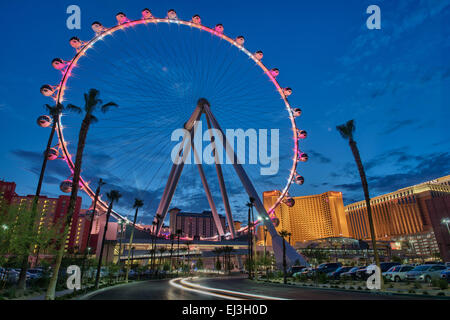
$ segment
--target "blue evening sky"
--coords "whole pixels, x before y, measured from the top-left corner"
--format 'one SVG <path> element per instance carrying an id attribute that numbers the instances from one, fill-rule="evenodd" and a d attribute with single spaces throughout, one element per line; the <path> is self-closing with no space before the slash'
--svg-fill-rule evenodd
<path id="1" fill-rule="evenodd" d="M 263 50 L 265 64 L 280 69 L 279 83 L 295 90 L 289 101 L 304 111 L 297 125 L 308 131 L 308 139 L 301 143 L 302 149 L 309 154 L 310 161 L 299 168 L 306 181 L 303 187 L 293 186 L 290 193 L 295 196 L 314 194 L 332 190 L 343 192 L 345 204 L 363 199 L 358 173 L 349 146 L 334 128 L 352 118 L 356 121 L 356 138 L 367 173 L 371 195 L 375 196 L 450 173 L 449 105 L 450 65 L 450 0 L 394 1 L 329 0 L 305 1 L 126 1 L 110 0 L 106 1 L 2 1 L 0 5 L 2 45 L 0 64 L 0 124 L 2 128 L 0 163 L 0 179 L 16 182 L 18 194 L 30 194 L 34 192 L 43 152 L 49 131 L 36 126 L 36 118 L 43 113 L 43 104 L 52 102 L 38 93 L 41 84 L 58 84 L 61 75 L 49 65 L 54 57 L 70 60 L 74 53 L 67 40 L 74 35 L 86 41 L 92 37 L 91 23 L 97 19 L 107 26 L 115 25 L 115 14 L 121 10 L 133 19 L 139 18 L 141 10 L 148 6 L 156 17 L 165 17 L 168 9 L 174 8 L 180 17 L 188 21 L 193 14 L 200 14 L 205 25 L 223 24 L 227 35 L 233 37 L 244 34 L 250 51 Z M 126 91 L 120 91 L 122 79 L 133 85 L 135 70 L 121 63 L 126 58 L 154 62 L 166 54 L 180 64 L 173 74 L 174 78 L 186 76 L 181 66 L 197 53 L 206 56 L 208 48 L 189 48 L 189 41 L 208 41 L 195 34 L 184 43 L 187 52 L 184 56 L 172 48 L 164 33 L 177 30 L 160 28 L 160 34 L 167 42 L 151 55 L 147 56 L 144 45 L 131 48 L 141 29 L 123 39 L 131 44 L 113 54 L 100 46 L 80 70 L 67 96 L 69 102 L 82 106 L 81 97 L 86 89 L 96 85 L 105 101 L 115 100 L 121 107 L 116 116 L 124 116 L 127 105 L 137 101 L 137 97 L 125 98 Z M 151 186 L 142 180 L 158 172 L 158 161 L 132 156 L 126 161 L 111 149 L 96 150 L 91 143 L 83 170 L 93 184 L 101 176 L 125 193 L 120 205 L 125 215 L 135 196 L 142 196 L 148 204 L 142 222 L 150 222 L 165 175 L 160 174 Z M 236 126 L 252 128 L 279 128 L 280 114 L 268 112 L 260 102 L 267 98 L 257 90 L 265 88 L 259 79 L 245 87 L 250 91 L 233 94 L 232 88 L 238 84 L 231 76 L 222 80 L 229 96 L 211 95 L 212 100 L 240 101 L 251 110 L 246 112 L 244 105 L 231 116 L 222 106 L 223 124 L 236 122 Z M 179 186 L 180 197 L 173 203 L 187 212 L 209 209 L 199 183 L 186 180 Z M 61 160 L 49 164 L 43 193 L 51 196 L 60 195 L 59 182 L 70 175 Z M 258 192 L 281 188 L 287 177 L 289 162 L 285 147 L 281 147 L 281 166 L 279 176 L 265 181 L 254 179 Z M 80 5 L 82 16 L 82 30 L 68 30 L 66 26 L 66 8 L 73 4 Z M 381 7 L 381 30 L 368 30 L 366 26 L 366 9 L 371 3 Z M 230 192 L 237 195 L 232 207 L 237 216 L 245 220 L 245 205 L 238 182 L 230 179 Z M 113 112 L 93 129 L 91 139 L 98 139 L 104 145 L 113 131 L 94 131 L 109 128 L 107 124 L 114 120 Z M 67 134 L 75 146 L 80 116 L 71 114 Z M 217 58 L 209 69 L 226 70 Z M 209 89 L 199 86 L 191 91 L 200 94 Z M 93 72 L 88 63 L 99 65 L 97 73 Z M 109 43 L 112 47 L 122 39 L 118 36 Z M 144 170 L 145 159 L 155 164 Z M 118 65 L 108 69 L 108 61 L 116 61 Z M 248 113 L 260 109 L 260 114 L 254 117 Z M 223 55 L 223 61 L 232 63 L 229 56 Z M 180 79 L 176 86 L 189 86 Z M 278 98 L 269 91 L 267 99 Z M 164 111 L 159 119 L 164 126 Z M 160 171 L 168 174 L 169 165 Z M 181 118 L 191 111 L 185 108 Z M 191 167 L 186 175 L 195 175 Z M 88 206 L 88 200 L 84 197 L 84 207 Z M 106 71 L 101 78 L 94 76 Z M 135 90 L 148 90 L 143 86 Z M 134 186 L 129 180 L 132 175 Z"/>

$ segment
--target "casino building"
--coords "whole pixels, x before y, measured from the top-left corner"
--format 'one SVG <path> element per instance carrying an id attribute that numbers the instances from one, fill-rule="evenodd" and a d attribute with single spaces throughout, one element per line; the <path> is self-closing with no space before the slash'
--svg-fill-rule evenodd
<path id="1" fill-rule="evenodd" d="M 293 197 L 295 204 L 292 206 L 283 203 L 275 209 L 275 214 L 279 221 L 277 231 L 285 230 L 291 233 L 291 244 L 294 245 L 298 242 L 301 242 L 330 237 L 349 237 L 349 232 L 345 215 L 342 193 L 330 191 L 322 194 L 298 197 Z M 266 210 L 269 210 L 275 203 L 278 197 L 281 195 L 280 191 L 268 191 L 263 193 L 263 200 Z M 264 232 L 262 227 L 258 227 L 257 233 L 258 245 L 264 245 Z M 270 235 L 266 233 L 266 245 L 270 246 L 271 242 Z"/>
<path id="2" fill-rule="evenodd" d="M 450 236 L 446 225 L 441 222 L 445 219 L 450 217 L 450 175 L 441 178 L 405 188 L 386 194 L 372 198 L 371 203 L 376 239 L 395 242 L 398 249 L 404 250 L 409 249 L 422 256 L 432 256 L 438 253 L 446 261 L 450 261 Z M 358 239 L 370 240 L 370 233 L 365 200 L 345 206 L 345 213 L 351 237 Z"/>

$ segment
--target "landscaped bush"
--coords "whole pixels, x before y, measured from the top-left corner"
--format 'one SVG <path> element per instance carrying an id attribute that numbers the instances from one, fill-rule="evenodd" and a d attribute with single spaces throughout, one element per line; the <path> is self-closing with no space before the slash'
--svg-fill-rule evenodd
<path id="1" fill-rule="evenodd" d="M 447 280 L 441 279 L 438 282 L 438 286 L 441 290 L 445 290 L 448 289 L 448 284 Z"/>

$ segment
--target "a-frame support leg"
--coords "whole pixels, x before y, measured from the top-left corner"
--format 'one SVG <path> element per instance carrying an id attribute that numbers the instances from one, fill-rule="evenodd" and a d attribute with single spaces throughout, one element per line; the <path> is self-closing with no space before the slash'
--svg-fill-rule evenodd
<path id="1" fill-rule="evenodd" d="M 278 266 L 283 264 L 283 240 L 285 243 L 286 253 L 286 257 L 288 265 L 292 265 L 297 262 L 305 266 L 309 265 L 302 255 L 298 254 L 295 249 L 280 236 L 276 230 L 261 200 L 254 187 L 242 166 L 238 162 L 237 156 L 228 141 L 223 131 L 211 111 L 209 105 L 205 105 L 204 110 L 211 121 L 214 128 L 223 134 L 223 145 L 229 158 L 232 162 L 235 170 L 248 195 L 255 199 L 255 207 L 263 219 L 263 221 L 272 237 L 272 244 Z"/>

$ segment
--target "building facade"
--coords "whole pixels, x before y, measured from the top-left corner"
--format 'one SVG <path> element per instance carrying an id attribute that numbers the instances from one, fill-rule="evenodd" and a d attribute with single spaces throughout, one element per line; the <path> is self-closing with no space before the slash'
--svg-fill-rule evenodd
<path id="1" fill-rule="evenodd" d="M 57 198 L 49 198 L 45 196 L 40 196 L 37 205 L 37 217 L 40 229 L 52 226 L 56 226 L 61 234 L 64 230 L 64 226 L 66 222 L 66 217 L 70 200 L 70 196 L 60 196 Z M 83 227 L 87 219 L 80 215 L 82 198 L 78 196 L 70 227 L 70 232 L 66 240 L 65 246 L 66 250 L 73 251 L 81 251 L 86 247 L 87 235 L 85 231 L 83 236 L 80 229 L 87 229 Z M 17 195 L 12 198 L 11 204 L 17 206 L 21 210 L 32 210 L 34 195 L 22 196 Z"/>
<path id="2" fill-rule="evenodd" d="M 402 243 L 407 243 L 417 250 L 416 254 L 431 256 L 439 251 L 442 258 L 448 257 L 450 240 L 440 225 L 442 219 L 449 216 L 448 211 L 448 196 L 450 192 L 450 175 L 438 179 L 398 190 L 391 193 L 372 198 L 371 204 L 376 240 L 390 240 Z M 351 236 L 358 239 L 371 239 L 365 200 L 345 206 L 345 210 Z"/>
<path id="3" fill-rule="evenodd" d="M 349 237 L 349 232 L 345 215 L 342 193 L 331 191 L 322 194 L 298 197 L 293 197 L 295 204 L 291 207 L 283 203 L 275 209 L 275 214 L 279 222 L 276 227 L 277 231 L 285 230 L 291 233 L 291 244 L 293 245 L 297 242 L 301 242 L 323 238 L 334 237 Z M 267 211 L 275 204 L 277 198 L 281 195 L 280 191 L 269 191 L 263 193 L 263 201 Z M 258 242 L 264 241 L 264 236 L 263 227 L 258 227 Z M 271 244 L 270 235 L 266 234 L 267 245 Z"/>
<path id="4" fill-rule="evenodd" d="M 49 198 L 45 196 L 40 196 L 37 205 L 37 216 L 36 221 L 40 229 L 55 226 L 59 227 L 59 232 L 63 231 L 69 203 L 70 197 L 64 195 L 57 198 Z M 87 244 L 88 227 L 87 229 L 85 215 L 81 211 L 81 206 L 82 198 L 78 197 L 75 208 L 70 227 L 70 232 L 65 244 L 66 250 L 75 251 L 83 251 Z M 20 196 L 15 192 L 16 184 L 13 182 L 0 181 L 0 209 L 9 205 L 15 206 L 19 210 L 31 210 L 33 205 L 34 195 Z"/>
<path id="5" fill-rule="evenodd" d="M 169 210 L 170 218 L 170 232 L 175 235 L 177 230 L 181 230 L 181 237 L 194 238 L 208 238 L 213 237 L 218 235 L 218 231 L 214 221 L 213 216 L 211 211 L 205 211 L 202 213 L 193 213 L 181 212 L 181 210 L 177 208 Z M 224 215 L 219 215 L 219 216 L 223 229 L 226 230 L 226 224 Z"/>

